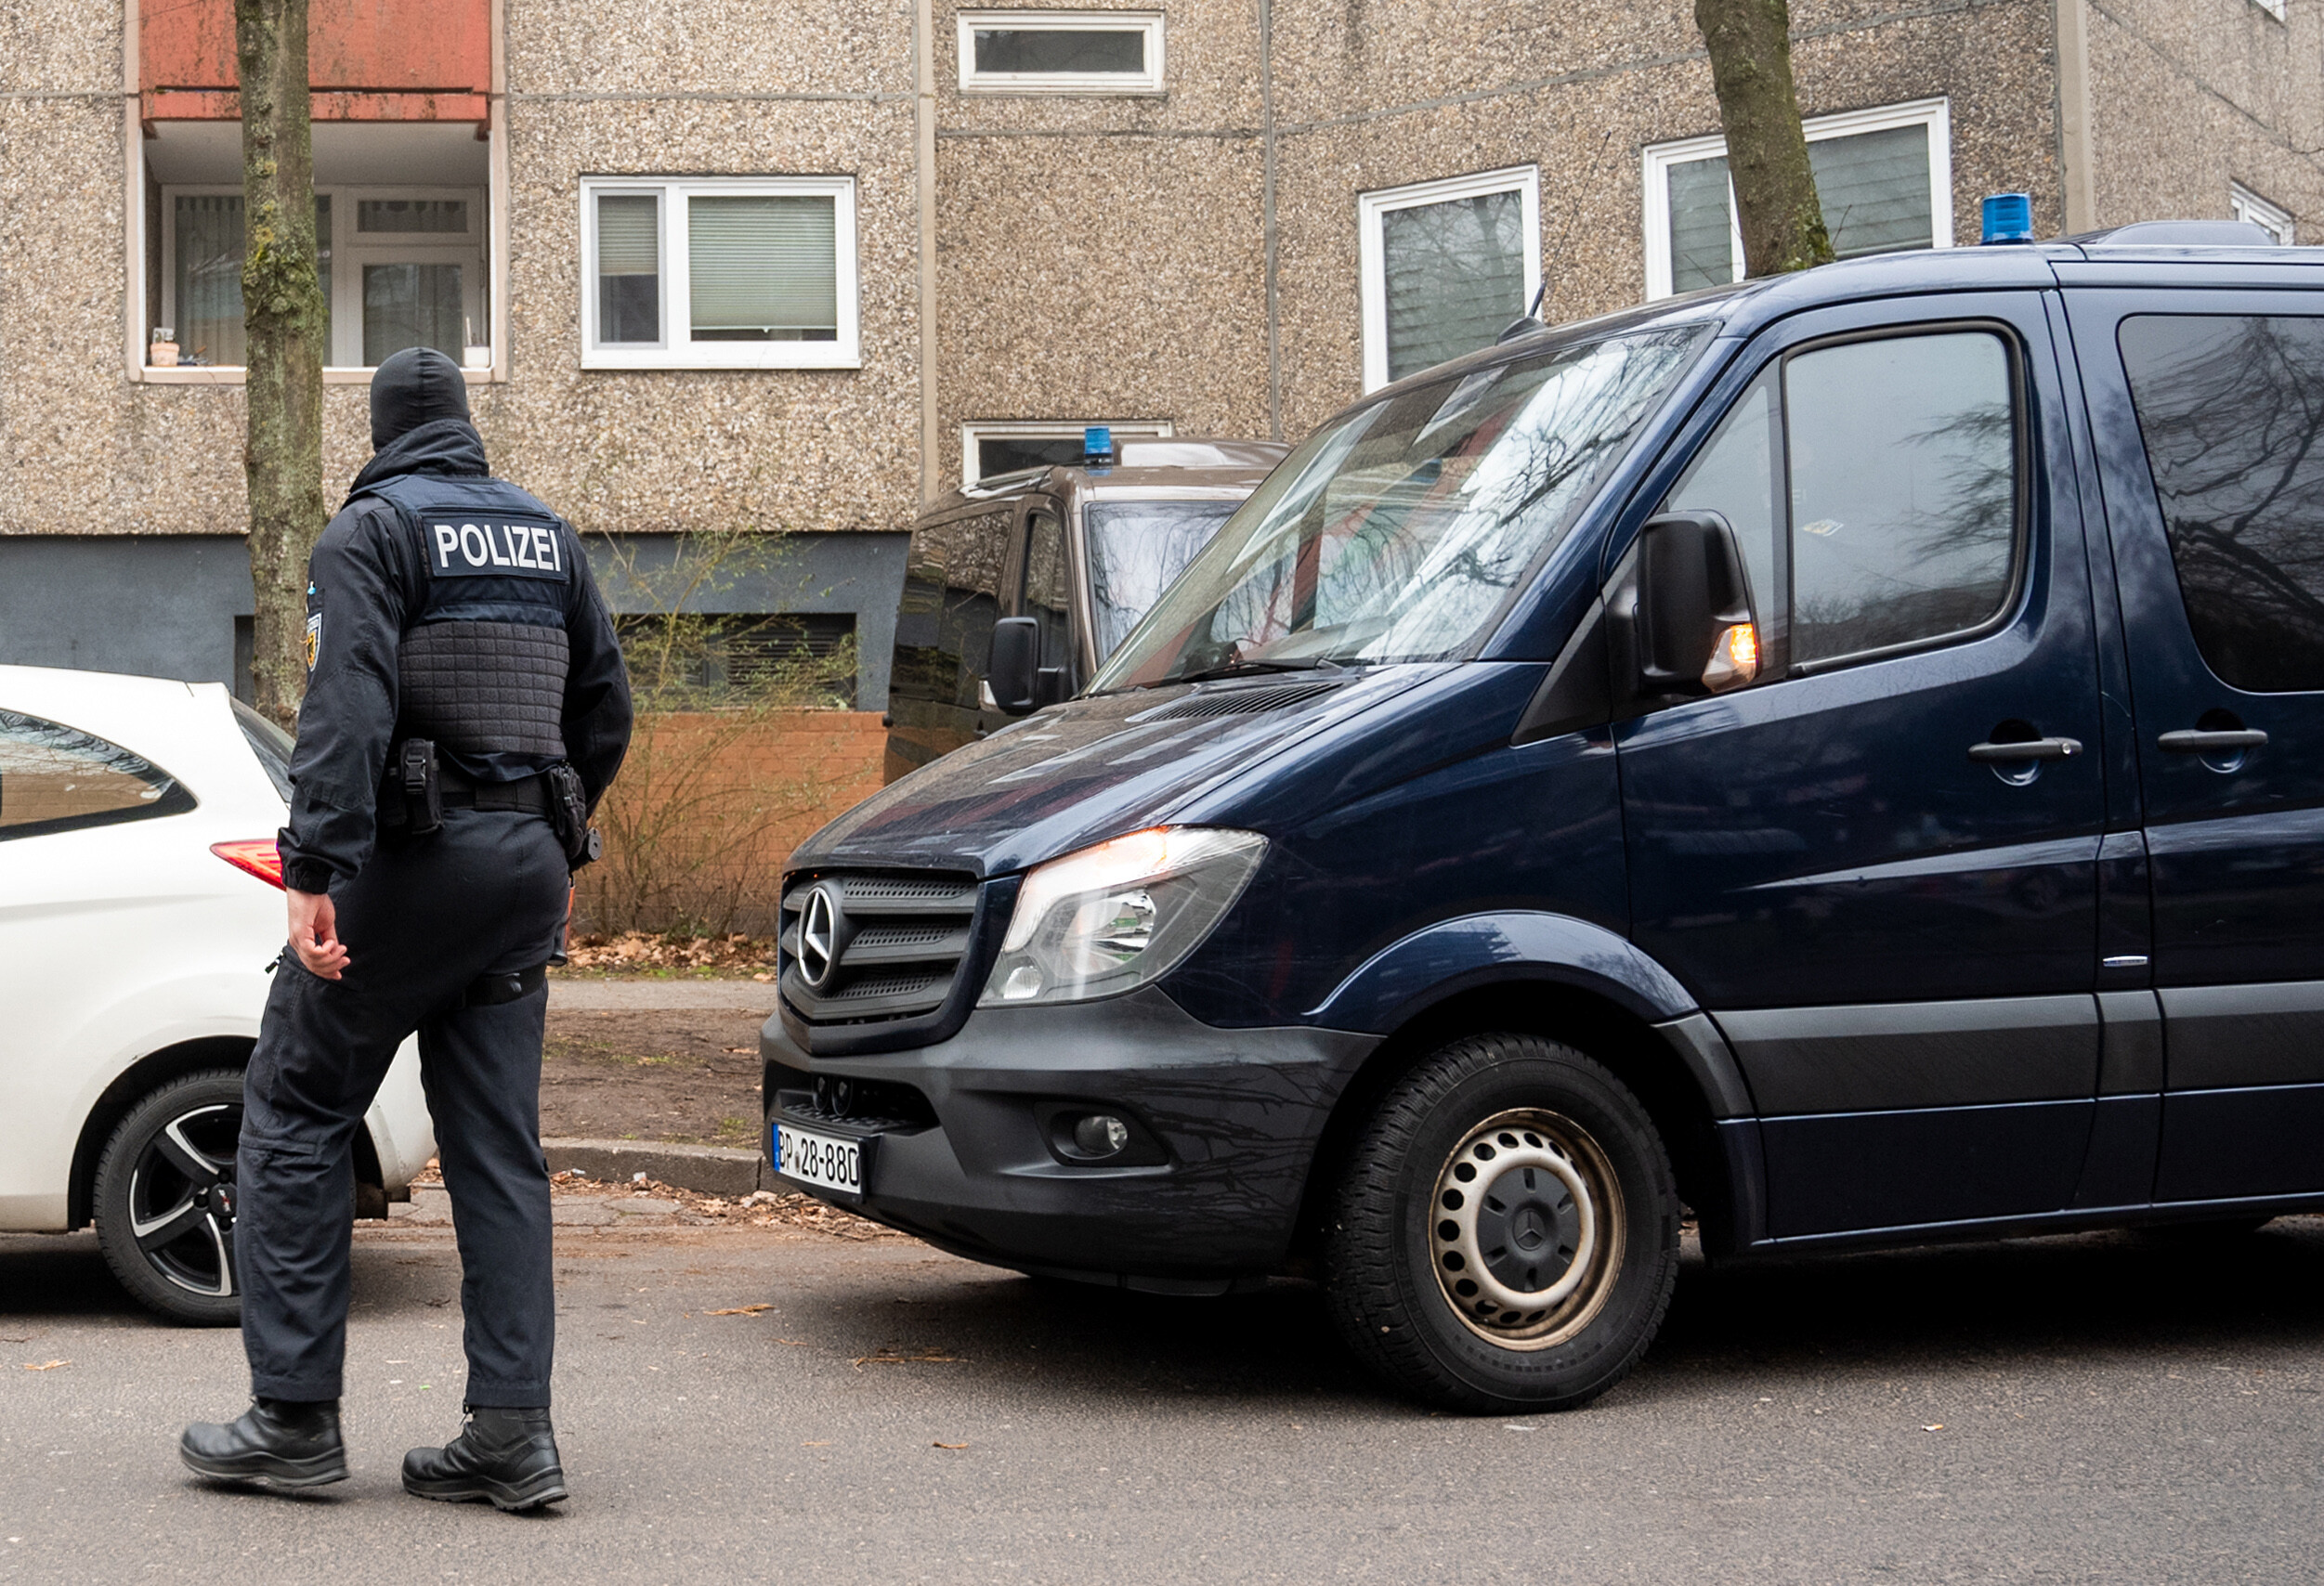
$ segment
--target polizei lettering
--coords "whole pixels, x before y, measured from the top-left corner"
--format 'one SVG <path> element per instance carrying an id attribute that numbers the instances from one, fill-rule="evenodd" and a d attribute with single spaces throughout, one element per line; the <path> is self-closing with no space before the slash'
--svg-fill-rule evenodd
<path id="1" fill-rule="evenodd" d="M 563 580 L 567 572 L 562 560 L 563 538 L 555 527 L 545 525 L 507 521 L 430 521 L 426 522 L 432 567 L 436 577 L 517 576 Z"/>

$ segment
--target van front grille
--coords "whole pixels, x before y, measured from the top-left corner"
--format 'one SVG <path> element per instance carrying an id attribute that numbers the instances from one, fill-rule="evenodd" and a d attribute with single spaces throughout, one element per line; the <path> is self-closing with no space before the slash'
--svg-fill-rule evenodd
<path id="1" fill-rule="evenodd" d="M 791 878 L 780 904 L 779 993 L 800 1018 L 816 1024 L 860 1024 L 907 1019 L 935 1011 L 948 1000 L 970 947 L 978 890 L 974 878 L 955 874 L 805 873 Z"/>

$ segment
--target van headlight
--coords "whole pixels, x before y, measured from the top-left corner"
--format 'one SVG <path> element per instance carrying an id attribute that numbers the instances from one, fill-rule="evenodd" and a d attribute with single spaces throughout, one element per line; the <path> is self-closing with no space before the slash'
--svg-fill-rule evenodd
<path id="1" fill-rule="evenodd" d="M 1237 898 L 1265 853 L 1266 838 L 1256 833 L 1201 827 L 1157 827 L 1127 835 L 1045 863 L 1029 871 L 1020 888 L 999 956 L 979 1001 L 983 1007 L 1072 1002 L 1124 993 L 1156 980 L 1177 966 L 1203 941 Z"/>

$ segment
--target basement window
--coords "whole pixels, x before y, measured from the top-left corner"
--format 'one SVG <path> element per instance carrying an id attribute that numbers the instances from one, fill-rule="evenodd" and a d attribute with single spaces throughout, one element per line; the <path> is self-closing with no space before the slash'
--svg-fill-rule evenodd
<path id="1" fill-rule="evenodd" d="M 1837 258 L 1953 245 L 1948 100 L 1939 98 L 1808 120 L 1804 130 L 1824 218 Z M 1649 148 L 1644 156 L 1647 297 L 1651 300 L 1742 280 L 1744 266 L 1723 137 L 1712 136 Z"/>
<path id="2" fill-rule="evenodd" d="M 859 368 L 854 180 L 847 177 L 695 178 L 586 177 L 581 182 L 582 227 L 587 258 L 583 368 Z"/>
<path id="3" fill-rule="evenodd" d="M 1124 438 L 1168 438 L 1175 433 L 1169 421 L 1090 420 L 1087 422 L 1005 421 L 972 422 L 963 425 L 962 480 L 972 484 L 996 475 L 1035 468 L 1081 465 L 1085 457 L 1085 431 L 1090 424 L 1107 424 L 1117 447 Z"/>
<path id="4" fill-rule="evenodd" d="M 616 618 L 616 630 L 634 688 L 654 710 L 708 710 L 764 708 L 854 708 L 857 683 L 855 620 L 853 613 L 631 614 Z"/>
<path id="5" fill-rule="evenodd" d="M 2294 219 L 2288 211 L 2238 184 L 2230 183 L 2229 203 L 2232 218 L 2256 226 L 2267 233 L 2278 245 L 2290 246 L 2295 243 Z"/>
<path id="6" fill-rule="evenodd" d="M 1161 12 L 1026 10 L 963 11 L 958 14 L 959 83 L 962 92 L 1038 94 L 1134 94 L 1160 92 L 1163 85 L 1163 18 Z"/>

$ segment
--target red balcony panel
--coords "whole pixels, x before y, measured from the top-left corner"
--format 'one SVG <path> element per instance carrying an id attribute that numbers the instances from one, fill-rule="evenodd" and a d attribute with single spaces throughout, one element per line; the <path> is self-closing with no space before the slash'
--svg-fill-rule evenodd
<path id="1" fill-rule="evenodd" d="M 490 25 L 487 0 L 310 0 L 308 68 L 317 121 L 488 121 L 490 81 Z M 151 120 L 237 120 L 240 114 L 232 0 L 145 0 L 138 18 L 142 116 Z"/>

